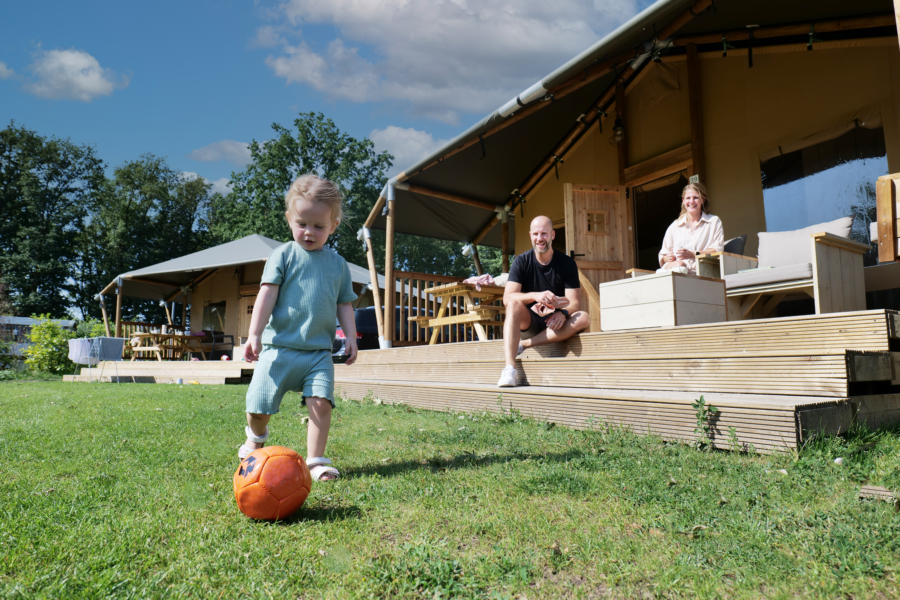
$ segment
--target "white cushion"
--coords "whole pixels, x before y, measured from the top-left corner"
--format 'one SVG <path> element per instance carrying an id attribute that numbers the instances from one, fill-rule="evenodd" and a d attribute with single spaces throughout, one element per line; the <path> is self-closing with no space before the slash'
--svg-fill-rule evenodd
<path id="1" fill-rule="evenodd" d="M 787 266 L 763 269 L 757 269 L 725 276 L 726 289 L 731 289 L 789 281 L 808 279 L 812 277 L 812 268 L 810 263 L 801 263 Z"/>
<path id="2" fill-rule="evenodd" d="M 800 263 L 810 263 L 812 260 L 810 236 L 815 233 L 825 232 L 849 239 L 854 217 L 845 217 L 830 222 L 818 224 L 799 230 L 780 232 L 759 232 L 759 249 L 758 253 L 759 267 L 779 267 L 792 265 Z"/>

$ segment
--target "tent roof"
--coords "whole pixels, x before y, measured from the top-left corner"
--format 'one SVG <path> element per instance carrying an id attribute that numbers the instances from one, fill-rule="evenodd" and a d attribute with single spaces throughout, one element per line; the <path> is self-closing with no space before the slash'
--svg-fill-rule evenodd
<path id="1" fill-rule="evenodd" d="M 450 156 L 446 156 L 506 120 L 498 109 L 427 157 L 406 169 L 398 179 L 402 182 L 501 206 L 574 127 L 579 116 L 585 113 L 613 82 L 616 75 L 611 69 L 607 74 L 495 133 Z M 892 0 L 792 0 L 715 0 L 712 7 L 677 30 L 679 36 L 742 29 L 749 25 L 767 26 L 794 23 L 804 23 L 855 16 L 891 13 L 893 8 Z M 395 231 L 460 242 L 472 241 L 495 215 L 486 210 L 395 188 Z M 538 82 L 547 90 L 580 74 L 593 65 L 653 40 L 655 34 L 694 5 L 695 0 L 660 0 Z M 500 227 L 494 227 L 481 243 L 493 247 L 501 247 Z M 385 229 L 385 218 L 379 215 L 372 224 L 372 228 Z M 514 247 L 514 227 L 510 227 L 510 247 Z"/>
<path id="2" fill-rule="evenodd" d="M 174 293 L 207 271 L 213 269 L 230 268 L 253 263 L 266 261 L 273 250 L 285 243 L 258 234 L 254 234 L 237 240 L 120 275 L 123 280 L 124 296 L 157 300 L 168 298 Z M 362 285 L 368 285 L 370 281 L 369 269 L 348 262 L 353 282 Z M 384 276 L 378 274 L 379 288 L 384 289 Z M 182 302 L 181 292 L 169 301 Z"/>

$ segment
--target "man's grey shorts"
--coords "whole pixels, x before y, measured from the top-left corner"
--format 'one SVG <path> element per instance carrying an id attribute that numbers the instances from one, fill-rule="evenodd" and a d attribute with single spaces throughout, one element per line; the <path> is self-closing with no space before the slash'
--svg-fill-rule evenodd
<path id="1" fill-rule="evenodd" d="M 273 414 L 278 413 L 283 396 L 290 391 L 302 392 L 303 397 L 302 402 L 305 406 L 307 397 L 319 397 L 328 399 L 334 408 L 334 369 L 330 350 L 299 350 L 285 347 L 264 345 L 255 368 L 246 398 L 246 412 L 254 414 Z"/>
<path id="2" fill-rule="evenodd" d="M 520 339 L 530 339 L 547 328 L 546 321 L 553 313 L 544 317 L 540 316 L 529 308 L 529 312 L 531 319 L 531 323 L 529 328 L 520 332 Z"/>

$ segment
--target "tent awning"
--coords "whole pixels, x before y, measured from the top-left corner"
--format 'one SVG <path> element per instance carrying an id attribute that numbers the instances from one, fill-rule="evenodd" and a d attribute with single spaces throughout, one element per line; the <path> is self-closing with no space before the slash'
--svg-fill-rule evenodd
<path id="1" fill-rule="evenodd" d="M 183 303 L 183 289 L 209 271 L 225 268 L 236 268 L 243 265 L 266 261 L 273 250 L 285 243 L 256 234 L 237 240 L 120 275 L 124 296 L 155 300 L 165 300 Z M 348 262 L 353 282 L 365 286 L 371 282 L 369 270 Z M 378 286 L 384 289 L 384 276 L 378 274 Z M 106 293 L 116 285 L 114 280 L 102 293 Z"/>
<path id="2" fill-rule="evenodd" d="M 559 99 L 542 99 L 546 90 L 552 91 L 563 82 L 580 80 L 590 68 L 619 55 L 640 54 L 647 60 L 655 36 L 697 4 L 696 0 L 660 0 L 519 95 L 527 107 L 544 103 L 542 108 L 516 121 L 512 106 L 519 110 L 513 99 L 431 154 L 405 170 L 395 181 L 480 201 L 499 208 L 512 198 L 512 194 L 553 151 L 575 126 L 580 116 L 586 113 L 609 88 L 632 58 L 625 58 L 605 74 Z M 771 26 L 792 23 L 806 23 L 893 12 L 892 0 L 793 0 L 716 0 L 676 30 L 676 36 L 693 35 L 746 29 L 748 25 Z M 494 212 L 407 190 L 395 187 L 394 231 L 465 243 L 473 241 L 494 217 Z M 500 227 L 495 226 L 482 240 L 483 245 L 501 247 Z M 378 215 L 370 226 L 376 229 L 385 229 L 385 216 Z M 514 227 L 510 227 L 510 247 L 514 247 Z M 511 119 L 510 124 L 497 131 L 496 127 Z"/>

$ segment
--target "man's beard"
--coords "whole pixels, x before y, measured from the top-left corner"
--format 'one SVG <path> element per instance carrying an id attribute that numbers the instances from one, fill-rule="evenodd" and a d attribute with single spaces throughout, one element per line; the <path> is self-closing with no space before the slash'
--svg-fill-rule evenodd
<path id="1" fill-rule="evenodd" d="M 541 254 L 548 253 L 551 249 L 551 247 L 549 243 L 543 247 L 536 245 L 533 246 L 535 252 Z"/>

